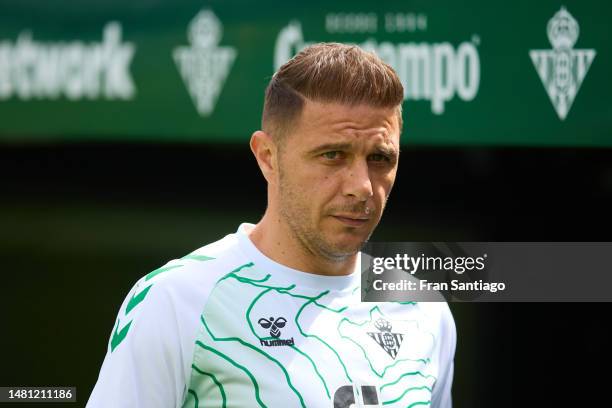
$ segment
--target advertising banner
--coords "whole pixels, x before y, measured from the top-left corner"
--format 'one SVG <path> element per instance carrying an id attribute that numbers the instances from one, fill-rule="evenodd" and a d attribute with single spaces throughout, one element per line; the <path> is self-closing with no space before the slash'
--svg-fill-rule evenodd
<path id="1" fill-rule="evenodd" d="M 111 140 L 244 142 L 259 128 L 265 87 L 274 71 L 308 44 L 325 41 L 356 44 L 377 54 L 395 68 L 405 88 L 403 144 L 426 145 L 485 145 L 612 146 L 612 103 L 608 95 L 612 89 L 610 49 L 612 6 L 597 1 L 517 1 L 510 3 L 469 0 L 465 2 L 435 1 L 312 1 L 305 3 L 265 1 L 140 1 L 92 0 L 76 2 L 63 0 L 49 2 L 25 1 L 0 3 L 0 140 Z"/>

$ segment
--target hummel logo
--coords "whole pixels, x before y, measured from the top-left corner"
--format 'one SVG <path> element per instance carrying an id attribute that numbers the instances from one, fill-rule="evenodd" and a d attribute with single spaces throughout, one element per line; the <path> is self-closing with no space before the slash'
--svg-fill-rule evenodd
<path id="1" fill-rule="evenodd" d="M 274 317 L 270 317 L 269 319 L 261 318 L 258 320 L 258 324 L 265 329 L 270 329 L 269 334 L 275 340 L 270 340 L 260 339 L 260 345 L 269 347 L 274 346 L 294 346 L 294 339 L 278 339 L 281 335 L 280 329 L 285 327 L 287 320 L 283 317 L 279 317 L 275 319 Z"/>
<path id="2" fill-rule="evenodd" d="M 260 318 L 258 322 L 262 327 L 266 329 L 270 328 L 270 336 L 276 338 L 280 337 L 281 333 L 279 329 L 284 327 L 287 321 L 284 317 L 280 317 L 275 320 L 274 316 L 269 318 L 270 319 Z"/>

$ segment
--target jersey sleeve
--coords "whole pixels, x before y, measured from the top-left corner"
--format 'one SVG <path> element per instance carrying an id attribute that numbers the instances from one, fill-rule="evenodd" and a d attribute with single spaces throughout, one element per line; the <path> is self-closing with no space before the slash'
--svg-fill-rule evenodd
<path id="1" fill-rule="evenodd" d="M 128 294 L 120 310 L 111 333 L 107 351 L 98 379 L 87 404 L 87 408 L 160 408 L 181 407 L 185 384 L 183 361 L 175 308 L 167 288 L 159 282 L 154 283 L 143 277 Z"/>
<path id="2" fill-rule="evenodd" d="M 448 305 L 444 302 L 444 307 L 441 316 L 440 322 L 441 326 L 441 330 L 440 334 L 441 342 L 439 350 L 439 363 L 440 365 L 439 376 L 433 389 L 431 405 L 432 408 L 452 408 L 452 402 L 451 391 L 454 372 L 454 358 L 456 347 L 456 341 L 457 335 L 454 320 Z"/>

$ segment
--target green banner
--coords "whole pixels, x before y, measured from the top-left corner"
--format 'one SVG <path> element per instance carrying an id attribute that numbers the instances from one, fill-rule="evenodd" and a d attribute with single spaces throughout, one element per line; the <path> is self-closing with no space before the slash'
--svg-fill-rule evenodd
<path id="1" fill-rule="evenodd" d="M 379 55 L 396 69 L 405 87 L 403 143 L 426 145 L 499 145 L 612 146 L 612 123 L 610 39 L 612 35 L 612 5 L 594 1 L 518 1 L 507 3 L 473 0 L 464 2 L 438 1 L 312 1 L 302 4 L 267 1 L 176 1 L 58 0 L 45 2 L 24 0 L 0 4 L 0 140 L 109 140 L 245 142 L 259 126 L 265 87 L 274 70 L 309 43 L 331 41 L 356 44 Z"/>

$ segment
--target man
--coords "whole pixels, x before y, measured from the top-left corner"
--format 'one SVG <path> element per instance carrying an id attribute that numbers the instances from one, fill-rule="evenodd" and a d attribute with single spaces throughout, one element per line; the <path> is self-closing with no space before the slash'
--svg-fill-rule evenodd
<path id="1" fill-rule="evenodd" d="M 250 145 L 268 186 L 268 207 L 258 225 L 241 224 L 237 232 L 149 273 L 134 286 L 120 309 L 100 375 L 87 407 L 323 407 L 376 406 L 401 407 L 423 405 L 450 407 L 456 330 L 446 303 L 360 303 L 359 249 L 378 224 L 395 179 L 398 164 L 403 88 L 395 72 L 378 58 L 355 47 L 338 44 L 319 44 L 308 47 L 279 69 L 267 87 L 261 130 L 253 133 Z"/>

